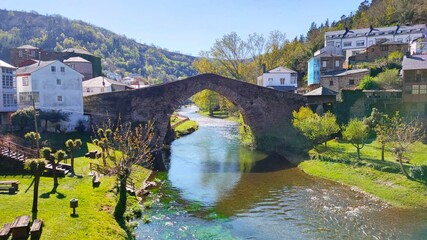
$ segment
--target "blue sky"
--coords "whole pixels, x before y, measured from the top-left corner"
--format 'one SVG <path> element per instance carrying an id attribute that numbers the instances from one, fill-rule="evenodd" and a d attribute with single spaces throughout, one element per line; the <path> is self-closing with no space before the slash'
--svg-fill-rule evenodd
<path id="1" fill-rule="evenodd" d="M 142 43 L 151 44 L 198 57 L 199 51 L 208 51 L 215 41 L 228 33 L 235 32 L 244 39 L 250 34 L 255 32 L 267 36 L 271 31 L 278 30 L 286 34 L 287 38 L 291 39 L 307 32 L 312 22 L 321 23 L 327 19 L 331 22 L 339 19 L 343 14 L 347 15 L 352 11 L 356 11 L 362 0 L 150 0 L 106 0 L 100 1 L 96 0 L 76 0 L 70 1 L 60 0 L 1 0 L 0 8 L 11 10 L 35 11 L 41 14 L 59 14 L 67 18 L 81 20 L 110 30 L 118 34 L 124 35 Z"/>

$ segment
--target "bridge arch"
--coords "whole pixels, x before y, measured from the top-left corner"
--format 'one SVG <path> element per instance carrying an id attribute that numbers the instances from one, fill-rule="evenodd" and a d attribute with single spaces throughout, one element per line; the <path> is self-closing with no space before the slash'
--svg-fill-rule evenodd
<path id="1" fill-rule="evenodd" d="M 279 131 L 276 129 L 282 129 L 291 124 L 292 111 L 305 104 L 306 100 L 300 95 L 275 90 L 212 74 L 202 74 L 189 78 L 173 82 L 135 90 L 107 93 L 88 96 L 84 97 L 84 108 L 85 114 L 91 115 L 91 124 L 95 125 L 107 121 L 110 117 L 113 121 L 120 115 L 124 121 L 141 122 L 154 121 L 155 126 L 155 131 L 158 136 L 159 145 L 163 143 L 168 132 L 170 115 L 177 109 L 189 98 L 195 94 L 205 89 L 209 89 L 218 93 L 225 97 L 238 107 L 246 124 L 250 126 L 255 138 L 256 144 L 265 150 L 277 148 L 275 141 L 286 136 L 278 136 Z M 264 146 L 261 142 L 268 138 L 276 140 L 269 141 L 269 146 Z"/>

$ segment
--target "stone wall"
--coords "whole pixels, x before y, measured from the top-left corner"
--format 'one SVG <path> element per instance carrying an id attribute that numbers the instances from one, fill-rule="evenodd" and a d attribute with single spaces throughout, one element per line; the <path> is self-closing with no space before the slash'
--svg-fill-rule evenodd
<path id="1" fill-rule="evenodd" d="M 343 89 L 354 89 L 359 85 L 361 81 L 364 77 L 365 76 L 369 74 L 369 71 L 365 71 L 367 72 L 362 72 L 358 73 L 339 76 L 321 76 L 321 83 L 320 85 L 328 88 L 333 90 L 337 92 L 339 92 Z M 351 79 L 353 83 L 352 85 L 351 83 Z M 332 81 L 332 86 L 331 84 Z"/>

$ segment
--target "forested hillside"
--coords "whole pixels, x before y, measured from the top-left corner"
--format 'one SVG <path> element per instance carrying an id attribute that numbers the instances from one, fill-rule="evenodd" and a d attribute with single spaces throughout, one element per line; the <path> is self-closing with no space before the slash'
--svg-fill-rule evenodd
<path id="1" fill-rule="evenodd" d="M 0 59 L 9 59 L 9 49 L 23 45 L 28 44 L 52 51 L 60 51 L 67 48 L 73 48 L 75 47 L 85 49 L 97 56 L 102 58 L 102 64 L 103 70 L 118 72 L 124 75 L 131 73 L 138 73 L 152 80 L 166 81 L 186 76 L 191 76 L 197 74 L 191 64 L 195 59 L 194 57 L 172 52 L 152 46 L 141 44 L 124 36 L 116 34 L 103 28 L 97 27 L 82 21 L 70 20 L 58 15 L 41 15 L 35 12 L 27 12 L 0 10 Z"/>

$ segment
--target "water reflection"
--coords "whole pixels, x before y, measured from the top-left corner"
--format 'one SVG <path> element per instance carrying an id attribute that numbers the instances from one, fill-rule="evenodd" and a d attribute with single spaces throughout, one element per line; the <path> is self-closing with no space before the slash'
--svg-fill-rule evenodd
<path id="1" fill-rule="evenodd" d="M 139 227 L 138 234 L 139 239 L 260 239 L 427 239 L 427 213 L 423 211 L 411 211 L 392 208 L 371 196 L 359 193 L 356 189 L 309 176 L 289 164 L 280 157 L 252 151 L 241 146 L 239 142 L 236 123 L 204 117 L 195 114 L 195 108 L 185 108 L 181 113 L 199 122 L 201 128 L 194 133 L 173 142 L 171 148 L 171 164 L 168 176 L 170 186 L 166 189 L 178 195 L 172 203 L 168 203 L 168 209 L 184 209 L 195 202 L 203 207 L 196 212 L 189 213 L 184 210 L 167 214 L 159 201 L 160 207 L 152 209 L 153 221 L 150 225 Z M 216 214 L 228 216 L 226 221 L 217 221 L 205 220 L 212 212 L 212 208 Z M 169 191 L 162 194 L 167 195 Z"/>

